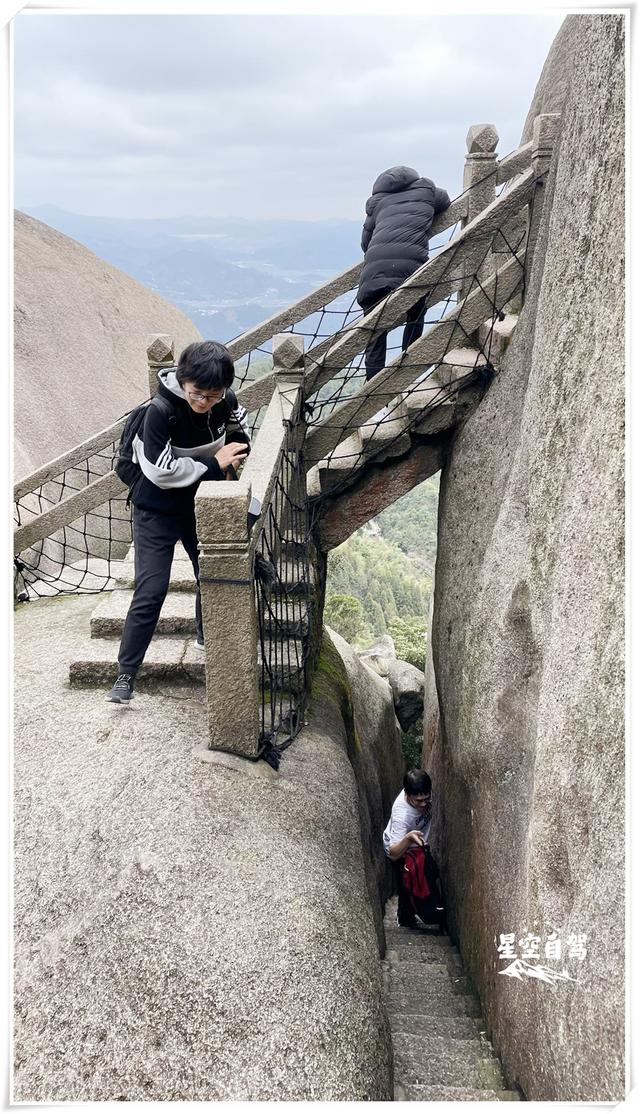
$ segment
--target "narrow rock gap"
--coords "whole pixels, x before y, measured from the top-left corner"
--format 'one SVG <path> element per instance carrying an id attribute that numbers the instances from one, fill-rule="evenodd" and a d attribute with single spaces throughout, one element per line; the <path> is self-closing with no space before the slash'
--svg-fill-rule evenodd
<path id="1" fill-rule="evenodd" d="M 499 1060 L 485 1031 L 479 999 L 465 971 L 459 951 L 448 936 L 427 928 L 417 930 L 398 928 L 396 920 L 397 897 L 387 901 L 384 922 L 387 949 L 382 964 L 385 1002 L 391 1028 L 394 1063 L 394 1100 L 400 1101 L 519 1101 L 523 1096 L 507 1087 Z"/>

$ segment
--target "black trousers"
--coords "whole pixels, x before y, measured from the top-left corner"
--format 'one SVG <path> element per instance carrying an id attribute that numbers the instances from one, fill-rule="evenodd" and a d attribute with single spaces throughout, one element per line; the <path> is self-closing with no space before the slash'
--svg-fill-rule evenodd
<path id="1" fill-rule="evenodd" d="M 365 351 L 365 360 L 366 376 L 367 382 L 384 368 L 386 363 L 387 332 L 385 331 L 373 340 L 367 347 Z M 404 351 L 422 335 L 425 315 L 425 300 L 424 296 L 408 311 L 402 341 L 402 350 Z M 375 298 L 360 304 L 365 314 L 369 312 L 389 295 L 391 289 L 376 294 Z"/>
<path id="2" fill-rule="evenodd" d="M 181 541 L 192 563 L 196 579 L 196 602 L 195 607 L 196 629 L 199 639 L 203 634 L 201 604 L 198 582 L 198 546 L 194 511 L 179 515 L 161 515 L 133 507 L 133 531 L 135 574 L 135 590 L 126 618 L 118 658 L 119 673 L 135 674 L 143 660 L 152 637 L 167 593 L 176 542 Z"/>
<path id="3" fill-rule="evenodd" d="M 393 861 L 393 868 L 396 881 L 396 887 L 398 891 L 398 919 L 400 923 L 412 923 L 415 915 L 415 909 L 411 897 L 404 884 L 404 855 L 401 859 Z"/>

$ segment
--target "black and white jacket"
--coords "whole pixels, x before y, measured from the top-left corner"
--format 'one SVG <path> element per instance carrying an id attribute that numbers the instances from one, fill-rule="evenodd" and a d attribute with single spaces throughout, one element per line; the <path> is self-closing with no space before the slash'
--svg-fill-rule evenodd
<path id="1" fill-rule="evenodd" d="M 214 456 L 225 444 L 228 425 L 236 427 L 232 439 L 250 442 L 246 410 L 239 403 L 232 389 L 226 389 L 224 397 L 205 414 L 194 412 L 176 378 L 176 367 L 159 371 L 158 396 L 169 401 L 170 408 L 149 405 L 141 431 L 133 440 L 133 451 L 141 470 L 141 477 L 132 489 L 131 500 L 137 508 L 167 514 L 193 512 L 195 495 L 202 480 L 223 480 L 225 477 Z"/>

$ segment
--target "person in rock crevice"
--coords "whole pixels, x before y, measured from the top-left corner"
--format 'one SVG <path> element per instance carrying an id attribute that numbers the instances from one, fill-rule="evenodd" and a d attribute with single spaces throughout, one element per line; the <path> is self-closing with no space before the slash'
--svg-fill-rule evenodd
<path id="1" fill-rule="evenodd" d="M 192 564 L 196 578 L 196 648 L 204 649 L 201 603 L 198 582 L 198 544 L 195 515 L 195 497 L 201 481 L 231 479 L 251 448 L 245 411 L 231 389 L 235 373 L 233 362 L 226 347 L 212 340 L 192 343 L 182 351 L 177 367 L 160 370 L 158 394 L 164 405 L 150 405 L 146 412 L 141 435 L 134 438 L 133 450 L 141 471 L 131 490 L 135 575 L 135 590 L 126 618 L 118 656 L 118 676 L 106 700 L 125 704 L 133 698 L 135 677 L 152 639 L 167 592 L 176 543 L 182 542 Z M 233 434 L 228 434 L 228 426 L 236 427 Z"/>
<path id="2" fill-rule="evenodd" d="M 414 928 L 418 927 L 414 902 L 405 885 L 404 878 L 405 855 L 412 846 L 424 847 L 427 843 L 431 825 L 431 799 L 432 785 L 430 775 L 423 770 L 415 768 L 404 774 L 403 789 L 393 803 L 390 819 L 383 834 L 383 843 L 385 854 L 392 861 L 398 892 L 397 922 L 399 927 Z M 438 909 L 442 908 L 439 881 L 437 887 Z M 434 923 L 430 917 L 426 923 Z"/>
<path id="3" fill-rule="evenodd" d="M 366 218 L 363 227 L 361 245 L 365 257 L 360 278 L 357 300 L 364 313 L 368 313 L 429 259 L 429 233 L 434 217 L 450 205 L 449 194 L 428 178 L 420 177 L 415 169 L 405 166 L 396 166 L 383 171 L 374 182 L 372 193 L 366 203 Z M 425 298 L 420 296 L 408 311 L 402 341 L 403 352 L 422 335 L 425 313 Z M 387 331 L 370 342 L 365 351 L 366 380 L 370 380 L 386 365 Z"/>

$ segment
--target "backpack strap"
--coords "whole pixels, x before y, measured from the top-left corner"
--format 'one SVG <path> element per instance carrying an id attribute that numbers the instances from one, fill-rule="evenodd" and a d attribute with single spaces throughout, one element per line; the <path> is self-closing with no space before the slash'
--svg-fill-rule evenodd
<path id="1" fill-rule="evenodd" d="M 169 423 L 173 425 L 176 421 L 176 415 L 175 410 L 170 400 L 161 395 L 157 394 L 150 400 L 150 405 L 154 405 L 168 416 Z"/>

